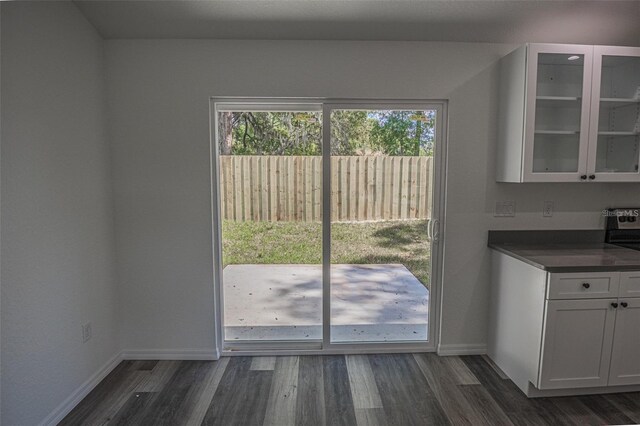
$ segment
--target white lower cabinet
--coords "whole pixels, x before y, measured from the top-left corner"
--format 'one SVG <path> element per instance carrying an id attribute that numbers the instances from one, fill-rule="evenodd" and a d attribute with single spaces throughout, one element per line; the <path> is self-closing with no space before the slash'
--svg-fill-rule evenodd
<path id="1" fill-rule="evenodd" d="M 615 293 L 606 293 L 616 298 L 583 299 L 594 295 L 585 294 L 594 287 L 587 288 L 584 295 L 574 294 L 575 299 L 559 300 L 547 300 L 546 304 L 539 374 L 537 388 L 541 390 L 640 384 L 640 298 L 630 298 L 624 297 L 636 282 L 638 273 L 609 273 L 612 282 L 620 282 L 621 295 L 615 285 Z M 549 274 L 548 283 L 551 288 L 547 294 L 554 294 L 552 290 L 555 283 L 573 280 L 575 274 Z M 584 282 L 603 280 L 602 273 L 593 273 L 591 278 L 588 274 L 580 274 Z"/>
<path id="2" fill-rule="evenodd" d="M 489 326 L 488 354 L 525 394 L 530 397 L 625 391 L 640 391 L 640 283 L 640 272 L 635 271 L 562 273 L 549 273 L 505 254 L 494 251 L 492 258 L 492 272 L 493 276 L 491 300 L 492 305 Z"/>
<path id="3" fill-rule="evenodd" d="M 616 299 L 583 299 L 581 300 L 551 300 L 547 302 L 539 383 L 537 387 L 541 389 L 553 389 L 606 386 L 608 381 L 611 352 L 616 320 L 616 310 L 610 305 L 616 303 Z"/>
<path id="4" fill-rule="evenodd" d="M 611 364 L 608 385 L 629 385 L 640 384 L 640 298 L 620 299 L 620 304 L 617 310 L 613 342 L 613 348 L 611 358 Z"/>

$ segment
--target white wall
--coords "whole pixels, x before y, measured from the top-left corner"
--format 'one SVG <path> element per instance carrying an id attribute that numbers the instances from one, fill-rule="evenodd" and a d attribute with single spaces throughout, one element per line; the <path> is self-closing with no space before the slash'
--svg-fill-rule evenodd
<path id="1" fill-rule="evenodd" d="M 497 229 L 604 229 L 604 220 L 601 213 L 602 209 L 613 206 L 640 206 L 640 184 L 569 183 L 563 184 L 508 184 L 495 182 L 498 69 L 495 63 L 455 89 L 450 96 L 449 164 L 445 258 L 445 271 L 442 343 L 455 351 L 456 345 L 485 346 L 486 342 L 490 269 L 490 250 L 486 248 L 488 230 Z M 512 218 L 493 217 L 495 201 L 512 200 L 516 202 L 516 216 Z M 555 201 L 554 217 L 549 218 L 541 216 L 544 200 Z"/>
<path id="2" fill-rule="evenodd" d="M 117 327 L 113 208 L 110 180 L 110 166 L 107 140 L 103 41 L 72 3 L 2 2 L 2 56 L 1 212 L 2 326 L 2 425 L 31 425 L 39 423 L 119 351 Z M 92 321 L 93 339 L 82 344 L 81 324 Z"/>
<path id="3" fill-rule="evenodd" d="M 1 6 L 1 211 L 1 330 L 2 424 L 34 424 L 40 421 L 122 349 L 202 354 L 214 347 L 209 160 L 208 100 L 210 96 L 292 96 L 450 99 L 450 131 L 444 302 L 442 343 L 480 347 L 486 342 L 489 266 L 485 232 L 489 229 L 602 227 L 599 211 L 609 205 L 637 205 L 640 201 L 638 184 L 526 185 L 495 184 L 494 173 L 498 58 L 515 46 L 482 44 L 374 42 L 310 42 L 171 40 L 109 40 L 105 62 L 103 41 L 70 2 L 3 2 Z M 495 200 L 516 200 L 516 218 L 492 218 Z M 93 340 L 82 345 L 80 325 L 88 321 L 93 322 Z M 556 216 L 541 218 L 542 201 L 556 201 Z M 108 108 L 104 101 L 105 69 L 108 80 Z M 116 191 L 114 224 L 111 182 Z M 108 138 L 113 145 L 111 165 Z"/>
<path id="4" fill-rule="evenodd" d="M 107 40 L 107 52 L 110 124 L 114 154 L 114 181 L 124 349 L 155 350 L 212 349 L 214 345 L 209 158 L 209 96 L 291 96 L 449 99 L 449 184 L 445 243 L 444 302 L 441 342 L 450 349 L 462 344 L 481 348 L 486 342 L 489 276 L 489 251 L 486 247 L 487 229 L 594 228 L 604 225 L 598 211 L 609 205 L 640 203 L 639 186 L 626 184 L 522 185 L 496 184 L 494 168 L 497 109 L 498 59 L 516 46 L 484 44 L 403 42 L 216 41 L 204 40 Z M 502 199 L 517 201 L 517 217 L 493 219 L 493 204 Z M 542 201 L 555 200 L 557 213 L 551 218 L 542 218 Z"/>

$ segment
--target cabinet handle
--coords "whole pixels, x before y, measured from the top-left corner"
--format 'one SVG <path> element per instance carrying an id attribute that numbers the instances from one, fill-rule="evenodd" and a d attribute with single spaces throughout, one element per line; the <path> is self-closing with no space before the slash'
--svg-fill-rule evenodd
<path id="1" fill-rule="evenodd" d="M 585 289 L 589 289 L 590 287 L 590 283 L 583 283 L 582 285 Z"/>
<path id="2" fill-rule="evenodd" d="M 580 178 L 581 180 L 585 180 L 587 179 L 587 175 L 581 175 Z"/>
<path id="3" fill-rule="evenodd" d="M 628 307 L 628 303 L 626 302 L 621 302 L 621 306 L 624 308 Z"/>
<path id="4" fill-rule="evenodd" d="M 589 175 L 589 179 L 591 180 L 595 180 L 596 176 L 595 174 L 591 174 L 593 175 Z"/>
<path id="5" fill-rule="evenodd" d="M 611 306 L 614 308 L 617 308 L 618 307 L 618 303 L 614 302 L 612 304 L 611 302 Z"/>

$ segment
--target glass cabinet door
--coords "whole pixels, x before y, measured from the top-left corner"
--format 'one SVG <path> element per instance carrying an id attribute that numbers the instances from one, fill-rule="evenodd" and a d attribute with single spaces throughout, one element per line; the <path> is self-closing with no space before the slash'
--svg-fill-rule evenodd
<path id="1" fill-rule="evenodd" d="M 585 179 L 589 121 L 589 106 L 592 46 L 531 45 L 529 52 L 528 79 L 527 85 L 526 150 L 527 160 L 526 166 L 527 181 L 573 181 Z"/>
<path id="2" fill-rule="evenodd" d="M 633 48 L 596 46 L 594 58 L 593 93 L 591 111 L 591 143 L 589 155 L 589 180 L 615 181 L 640 180 L 639 166 L 640 154 L 639 150 L 640 134 L 640 48 Z"/>

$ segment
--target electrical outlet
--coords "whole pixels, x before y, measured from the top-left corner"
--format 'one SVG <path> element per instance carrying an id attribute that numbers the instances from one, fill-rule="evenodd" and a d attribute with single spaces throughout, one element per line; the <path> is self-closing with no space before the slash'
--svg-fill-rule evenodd
<path id="1" fill-rule="evenodd" d="M 85 343 L 91 339 L 92 335 L 92 327 L 91 322 L 85 323 L 87 324 L 82 325 L 82 339 L 83 343 Z"/>
<path id="2" fill-rule="evenodd" d="M 544 201 L 543 210 L 543 217 L 553 217 L 554 203 L 553 201 Z"/>
<path id="3" fill-rule="evenodd" d="M 496 202 L 494 215 L 496 217 L 511 217 L 515 216 L 515 201 L 500 201 Z"/>

